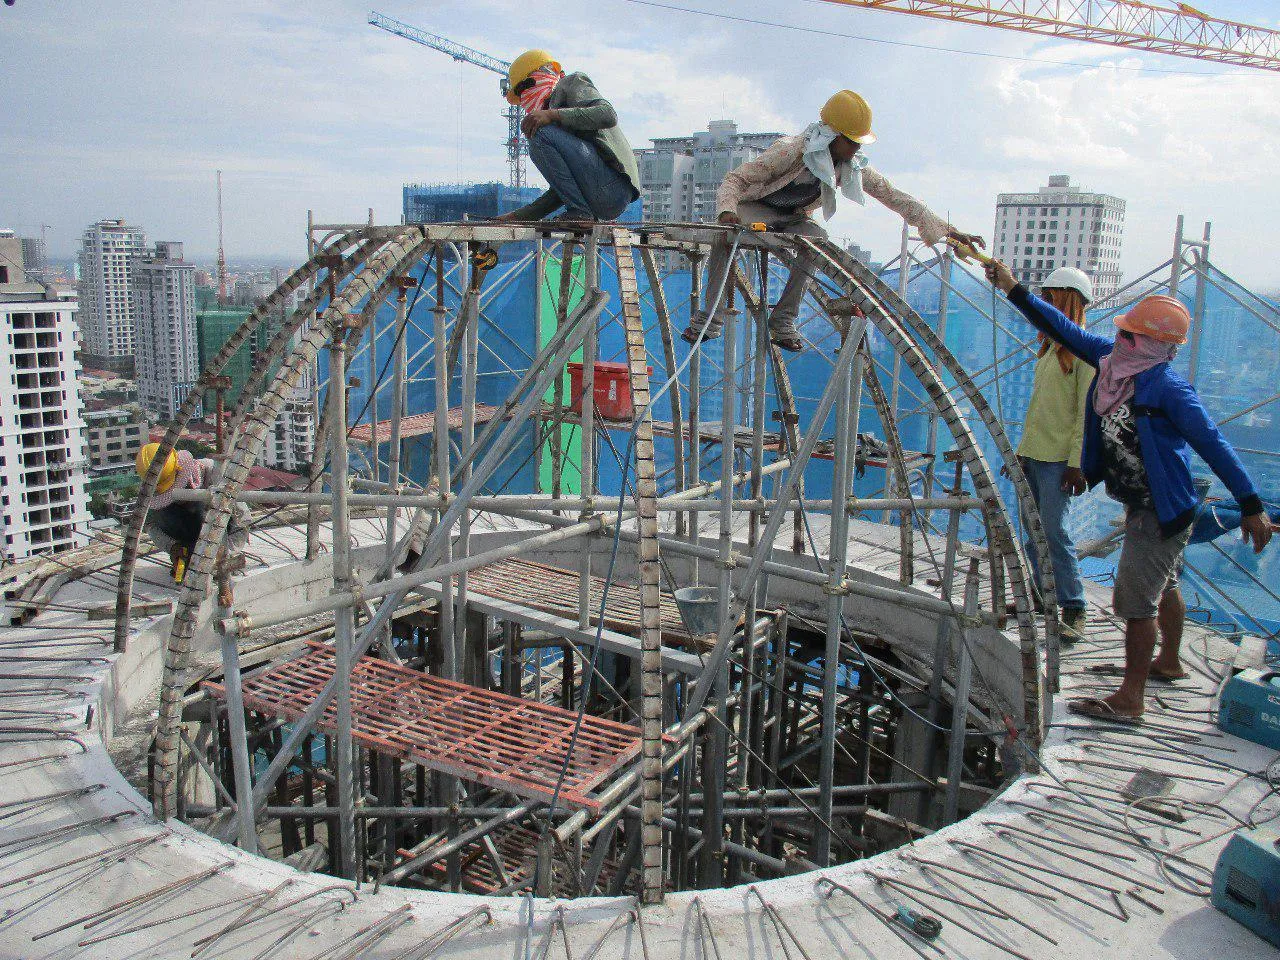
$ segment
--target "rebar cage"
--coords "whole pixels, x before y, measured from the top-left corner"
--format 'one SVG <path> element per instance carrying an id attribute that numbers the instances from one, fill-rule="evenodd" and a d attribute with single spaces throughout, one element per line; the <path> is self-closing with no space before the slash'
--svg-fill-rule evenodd
<path id="1" fill-rule="evenodd" d="M 1043 622 L 1033 618 L 1026 560 L 995 479 L 1006 473 L 1047 582 L 1051 569 L 1032 498 L 999 418 L 934 330 L 896 293 L 834 243 L 702 225 L 427 225 L 339 227 L 251 314 L 214 359 L 166 432 L 126 530 L 116 609 L 116 647 L 126 644 L 138 546 L 161 463 L 189 425 L 204 389 L 265 322 L 278 329 L 228 417 L 222 471 L 210 490 L 181 495 L 208 505 L 165 646 L 154 745 L 154 808 L 163 818 L 200 809 L 183 791 L 184 712 L 200 682 L 224 704 L 228 783 L 216 795 L 205 828 L 256 851 L 259 818 L 278 815 L 290 830 L 323 819 L 333 873 L 421 884 L 445 860 L 444 885 L 463 890 L 470 862 L 492 889 L 587 893 L 638 872 L 640 896 L 652 903 L 674 886 L 714 886 L 754 873 L 785 872 L 788 855 L 819 865 L 858 854 L 844 826 L 875 814 L 867 798 L 894 793 L 872 779 L 874 739 L 900 717 L 923 726 L 927 769 L 899 787 L 924 817 L 957 818 L 963 777 L 980 768 L 997 783 L 1015 738 L 1030 746 L 1017 762 L 1033 764 L 1057 676 L 1057 618 L 1049 582 Z M 237 604 L 235 565 L 222 548 L 241 503 L 255 508 L 255 530 L 290 516 L 307 527 L 298 578 L 327 577 L 329 588 L 273 605 Z M 317 420 L 308 489 L 296 493 L 254 494 L 244 485 L 282 411 L 306 398 Z M 808 354 L 799 397 L 793 380 L 798 360 L 769 341 L 768 306 L 777 271 L 810 272 Z M 875 345 L 889 350 L 929 403 L 926 449 L 904 450 Z M 255 638 L 323 618 L 333 634 L 242 678 L 239 651 Z M 870 576 L 849 566 L 852 522 L 892 534 L 894 576 Z M 315 767 L 314 738 L 323 736 L 333 801 L 320 811 L 286 810 L 290 780 Z M 674 590 L 693 584 L 710 588 L 718 630 L 695 636 L 681 619 Z M 702 298 L 728 308 L 722 337 L 687 347 L 677 334 L 678 317 L 695 318 Z M 383 525 L 383 543 L 353 547 L 351 517 L 375 515 Z M 507 870 L 495 844 L 517 845 L 537 861 L 529 871 Z M 631 403 L 620 419 L 603 416 L 604 375 Z M 702 266 L 716 244 L 731 248 L 727 275 L 702 277 Z M 860 496 L 853 478 L 864 470 L 883 477 L 881 488 Z M 960 542 L 964 516 L 984 532 L 981 550 Z M 501 294 L 524 277 L 536 295 L 514 303 Z M 192 653 L 210 641 L 219 653 L 215 668 Z M 951 437 L 947 457 L 937 457 L 939 426 Z M 830 493 L 806 497 L 806 479 Z"/>

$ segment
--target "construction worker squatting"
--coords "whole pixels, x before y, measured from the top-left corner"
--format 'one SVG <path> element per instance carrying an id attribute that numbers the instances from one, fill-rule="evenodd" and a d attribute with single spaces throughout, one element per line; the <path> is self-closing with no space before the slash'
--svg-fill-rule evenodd
<path id="1" fill-rule="evenodd" d="M 188 563 L 198 541 L 206 511 L 205 504 L 176 501 L 174 495 L 175 491 L 207 489 L 212 487 L 217 476 L 217 463 L 211 459 L 197 459 L 187 450 L 171 450 L 158 478 L 155 491 L 149 501 L 145 530 L 156 546 L 169 554 L 172 564 L 171 571 L 175 581 L 181 583 Z M 248 523 L 244 506 L 238 506 L 227 531 L 226 548 L 229 554 L 241 554 L 246 544 Z M 143 446 L 136 457 L 135 466 L 138 477 L 145 476 L 161 445 L 153 442 Z"/>
<path id="2" fill-rule="evenodd" d="M 780 138 L 761 155 L 728 173 L 716 194 L 717 222 L 728 226 L 763 222 L 769 230 L 823 239 L 828 233 L 811 216 L 819 207 L 828 221 L 837 209 L 837 192 L 861 205 L 868 194 L 915 226 L 926 243 L 932 245 L 949 238 L 973 246 L 986 246 L 982 237 L 960 232 L 911 196 L 893 187 L 889 180 L 871 166 L 860 148 L 877 141 L 872 129 L 872 112 L 866 101 L 854 91 L 841 90 L 828 99 L 817 120 L 798 135 Z M 731 244 L 727 238 L 712 251 L 704 291 L 703 309 L 681 336 L 690 343 L 719 336 L 728 299 L 723 291 Z M 772 341 L 785 350 L 799 351 L 803 344 L 795 322 L 812 273 L 812 263 L 800 257 L 768 319 Z"/>
<path id="3" fill-rule="evenodd" d="M 549 189 L 527 206 L 495 218 L 504 222 L 541 220 L 562 209 L 556 219 L 577 222 L 612 221 L 640 196 L 638 170 L 631 146 L 620 128 L 616 111 L 584 73 L 564 74 L 560 64 L 544 50 L 530 50 L 515 58 L 508 75 L 507 100 L 524 108 L 521 129 L 528 141 L 530 159 L 549 184 Z"/>

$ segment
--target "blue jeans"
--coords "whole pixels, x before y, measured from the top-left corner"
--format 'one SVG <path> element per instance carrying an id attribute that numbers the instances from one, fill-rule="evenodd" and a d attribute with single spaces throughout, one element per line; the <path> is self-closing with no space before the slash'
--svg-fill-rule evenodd
<path id="1" fill-rule="evenodd" d="M 1087 606 L 1074 543 L 1066 527 L 1070 498 L 1061 488 L 1062 479 L 1067 466 L 1066 462 L 1045 462 L 1023 457 L 1019 458 L 1039 512 L 1052 564 L 1058 604 L 1061 609 L 1083 609 Z M 1037 556 L 1028 536 L 1026 550 L 1036 582 L 1040 584 Z"/>
<path id="2" fill-rule="evenodd" d="M 529 140 L 529 157 L 570 214 L 607 221 L 616 219 L 633 200 L 633 188 L 626 175 L 609 165 L 594 145 L 554 122 L 539 128 Z"/>

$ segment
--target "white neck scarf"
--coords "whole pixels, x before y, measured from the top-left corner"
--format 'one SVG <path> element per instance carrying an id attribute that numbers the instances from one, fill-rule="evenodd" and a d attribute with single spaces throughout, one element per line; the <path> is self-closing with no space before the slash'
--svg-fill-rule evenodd
<path id="1" fill-rule="evenodd" d="M 839 134 L 826 123 L 819 121 L 809 125 L 804 132 L 805 142 L 803 157 L 804 165 L 822 185 L 822 206 L 824 219 L 830 220 L 836 210 L 836 192 L 837 186 L 845 197 L 861 205 L 865 205 L 865 196 L 862 189 L 861 170 L 868 165 L 867 158 L 860 153 L 856 154 L 851 162 L 842 162 L 836 167 L 829 149 L 831 143 Z"/>

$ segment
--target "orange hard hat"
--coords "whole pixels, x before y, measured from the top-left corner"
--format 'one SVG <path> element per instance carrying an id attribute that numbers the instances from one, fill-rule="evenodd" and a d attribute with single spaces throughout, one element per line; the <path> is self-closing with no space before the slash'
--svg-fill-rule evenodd
<path id="1" fill-rule="evenodd" d="M 1139 302 L 1127 313 L 1116 318 L 1115 325 L 1119 328 L 1135 334 L 1141 334 L 1166 343 L 1181 345 L 1186 343 L 1191 320 L 1190 314 L 1184 304 L 1176 298 L 1165 295 L 1151 295 Z"/>

